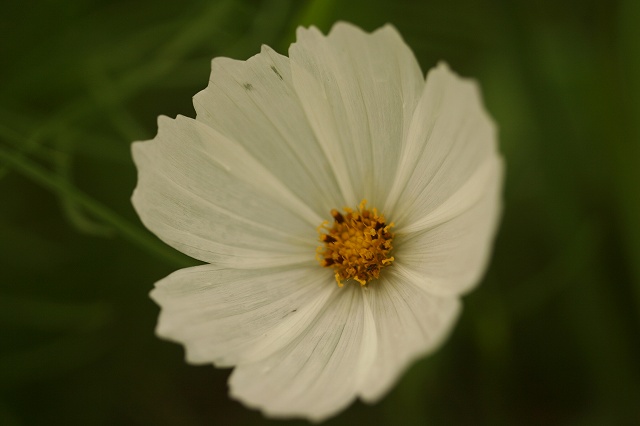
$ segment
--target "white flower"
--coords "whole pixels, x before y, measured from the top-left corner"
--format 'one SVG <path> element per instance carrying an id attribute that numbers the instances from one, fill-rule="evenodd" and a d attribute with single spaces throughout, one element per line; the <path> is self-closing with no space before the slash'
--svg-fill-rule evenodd
<path id="1" fill-rule="evenodd" d="M 132 201 L 144 224 L 166 243 L 207 264 L 177 271 L 156 284 L 151 296 L 161 307 L 157 335 L 184 344 L 189 363 L 235 368 L 229 380 L 231 396 L 274 417 L 300 416 L 319 422 L 359 399 L 375 403 L 390 389 L 411 361 L 438 348 L 452 327 L 460 310 L 460 296 L 477 284 L 486 265 L 500 210 L 502 162 L 497 152 L 495 126 L 483 108 L 477 84 L 454 75 L 445 64 L 438 64 L 425 79 L 412 53 L 391 25 L 369 34 L 347 23 L 338 23 L 326 37 L 315 28 L 300 28 L 287 58 L 264 46 L 259 54 L 246 61 L 214 58 L 209 86 L 194 97 L 197 119 L 160 117 L 158 135 L 151 141 L 133 144 L 133 154 L 140 176 Z M 353 230 L 349 236 L 340 224 L 347 220 Z"/>

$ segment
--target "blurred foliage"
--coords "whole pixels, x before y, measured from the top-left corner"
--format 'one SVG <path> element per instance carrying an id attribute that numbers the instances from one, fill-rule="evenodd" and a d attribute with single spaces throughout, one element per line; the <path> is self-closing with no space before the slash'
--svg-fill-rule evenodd
<path id="1" fill-rule="evenodd" d="M 185 365 L 181 347 L 155 338 L 153 331 L 158 309 L 147 296 L 154 282 L 177 268 L 195 263 L 160 243 L 139 222 L 128 201 L 137 177 L 129 153 L 130 141 L 154 137 L 158 114 L 194 116 L 190 98 L 207 84 L 211 57 L 223 55 L 245 60 L 266 43 L 285 53 L 298 24 L 314 24 L 325 31 L 337 20 L 348 20 L 369 30 L 391 21 L 414 50 L 424 70 L 445 59 L 457 72 L 480 80 L 488 107 L 501 128 L 501 148 L 507 163 L 504 218 L 490 269 L 481 287 L 465 298 L 466 308 L 450 341 L 436 354 L 415 364 L 383 402 L 371 407 L 359 403 L 326 424 L 388 424 L 587 425 L 640 424 L 640 120 L 640 3 L 636 0 L 550 0 L 352 1 L 232 0 L 170 2 L 82 0 L 32 2 L 4 0 L 0 20 L 0 268 L 0 424 L 156 425 L 275 424 L 227 397 L 225 381 L 230 371 Z"/>

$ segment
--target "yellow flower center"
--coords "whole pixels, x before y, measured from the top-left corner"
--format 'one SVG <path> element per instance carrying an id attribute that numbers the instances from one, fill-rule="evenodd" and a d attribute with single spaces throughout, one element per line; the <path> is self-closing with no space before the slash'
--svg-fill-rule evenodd
<path id="1" fill-rule="evenodd" d="M 394 223 L 386 224 L 384 215 L 379 215 L 377 209 L 366 209 L 366 200 L 362 200 L 357 211 L 344 207 L 345 215 L 334 209 L 330 211 L 335 223 L 329 228 L 329 221 L 324 221 L 318 228 L 320 239 L 325 245 L 318 247 L 317 258 L 321 266 L 333 268 L 338 286 L 343 287 L 342 280 L 354 279 L 364 286 L 371 280 L 378 277 L 382 268 L 390 265 L 395 260 L 391 255 L 393 234 L 390 230 Z"/>

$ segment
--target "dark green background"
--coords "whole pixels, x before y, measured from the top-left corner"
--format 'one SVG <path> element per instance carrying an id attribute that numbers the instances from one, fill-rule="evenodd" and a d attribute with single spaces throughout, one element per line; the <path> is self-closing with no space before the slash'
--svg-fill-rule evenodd
<path id="1" fill-rule="evenodd" d="M 479 79 L 489 111 L 499 123 L 501 149 L 507 164 L 504 216 L 490 269 L 482 285 L 465 299 L 465 310 L 451 338 L 437 354 L 415 364 L 383 402 L 371 407 L 358 403 L 326 424 L 640 425 L 640 1 L 634 0 L 353 1 L 82 1 L 3 1 L 0 18 L 0 425 L 146 425 L 277 424 L 227 398 L 226 379 L 230 371 L 186 365 L 181 347 L 153 336 L 158 309 L 147 295 L 156 280 L 193 261 L 164 246 L 142 227 L 128 201 L 137 177 L 129 152 L 130 141 L 154 137 L 158 114 L 194 116 L 190 98 L 207 84 L 211 57 L 223 55 L 246 60 L 265 43 L 284 53 L 298 24 L 315 24 L 325 32 L 336 19 L 348 20 L 370 31 L 389 21 L 398 28 L 426 70 L 442 59 L 463 75 Z"/>

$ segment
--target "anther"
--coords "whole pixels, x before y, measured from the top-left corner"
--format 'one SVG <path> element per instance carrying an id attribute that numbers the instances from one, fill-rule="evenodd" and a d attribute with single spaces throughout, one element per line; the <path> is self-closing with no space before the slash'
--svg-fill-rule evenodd
<path id="1" fill-rule="evenodd" d="M 343 208 L 346 214 L 342 214 L 335 209 L 331 210 L 331 214 L 334 219 L 334 224 L 330 229 L 326 221 L 317 228 L 324 246 L 319 247 L 317 257 L 320 264 L 325 267 L 334 268 L 336 280 L 339 286 L 343 286 L 343 281 L 352 279 L 362 286 L 367 285 L 371 280 L 379 277 L 381 269 L 392 264 L 395 258 L 391 256 L 393 234 L 389 231 L 393 223 L 386 224 L 384 215 L 379 215 L 377 209 L 366 209 L 366 199 L 359 204 L 357 211 L 347 207 Z"/>

